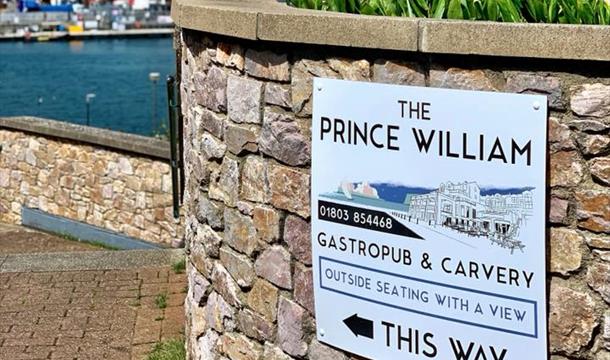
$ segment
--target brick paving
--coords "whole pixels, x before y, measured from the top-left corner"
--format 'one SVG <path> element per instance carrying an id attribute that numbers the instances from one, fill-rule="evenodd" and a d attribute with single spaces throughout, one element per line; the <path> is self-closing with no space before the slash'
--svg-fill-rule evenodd
<path id="1" fill-rule="evenodd" d="M 144 359 L 154 344 L 161 340 L 181 337 L 183 333 L 184 315 L 183 304 L 185 296 L 186 279 L 184 274 L 176 274 L 168 266 L 162 267 L 119 270 L 73 271 L 28 273 L 0 273 L 0 359 Z M 155 300 L 160 294 L 165 294 L 167 307 L 160 309 Z"/>
<path id="2" fill-rule="evenodd" d="M 173 250 L 115 251 L 102 251 L 97 247 L 14 226 L 0 224 L 0 309 L 0 360 L 37 359 L 144 359 L 157 341 L 183 337 L 184 319 L 183 305 L 186 294 L 186 275 L 174 273 L 171 267 Z M 165 307 L 161 309 L 156 299 L 165 297 Z"/>

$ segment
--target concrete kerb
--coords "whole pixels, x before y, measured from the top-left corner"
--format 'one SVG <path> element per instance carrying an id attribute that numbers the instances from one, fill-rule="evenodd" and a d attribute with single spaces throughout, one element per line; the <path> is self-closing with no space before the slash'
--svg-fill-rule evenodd
<path id="1" fill-rule="evenodd" d="M 103 270 L 125 269 L 147 267 L 170 266 L 179 261 L 184 259 L 185 254 L 183 249 L 164 249 L 160 250 L 103 251 L 78 252 L 60 253 L 46 253 L 20 254 L 0 256 L 0 273 L 27 272 L 68 271 Z"/>
<path id="2" fill-rule="evenodd" d="M 8 117 L 0 118 L 0 129 L 18 130 L 24 132 L 64 139 L 106 148 L 113 149 L 145 156 L 167 160 L 169 159 L 169 142 L 153 138 L 103 129 L 64 122 L 33 117 L 23 116 L 25 117 Z"/>
<path id="3" fill-rule="evenodd" d="M 298 9 L 274 0 L 176 0 L 172 10 L 172 16 L 177 26 L 188 29 L 253 40 L 299 43 L 406 51 L 430 54 L 471 54 L 475 55 L 605 61 L 610 60 L 610 47 L 601 45 L 610 42 L 610 27 L 604 26 L 515 23 L 421 19 L 359 15 Z"/>

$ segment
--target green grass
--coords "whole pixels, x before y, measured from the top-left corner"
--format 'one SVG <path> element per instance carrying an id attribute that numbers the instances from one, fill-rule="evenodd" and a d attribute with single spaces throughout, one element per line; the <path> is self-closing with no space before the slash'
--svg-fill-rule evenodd
<path id="1" fill-rule="evenodd" d="M 64 233 L 54 233 L 52 234 L 56 236 L 69 241 L 74 241 L 88 244 L 97 247 L 108 250 L 121 250 L 121 248 L 115 246 L 109 245 L 100 241 L 92 240 L 84 240 L 70 234 Z"/>
<path id="2" fill-rule="evenodd" d="M 172 267 L 173 271 L 177 274 L 181 274 L 185 272 L 186 268 L 186 260 L 184 259 L 182 259 L 172 264 Z"/>
<path id="3" fill-rule="evenodd" d="M 558 23 L 569 24 L 589 24 L 610 25 L 610 0 L 604 0 L 287 0 L 288 4 L 301 8 L 371 15 L 438 18 L 472 20 L 484 20 L 506 22 Z"/>
<path id="4" fill-rule="evenodd" d="M 186 353 L 183 339 L 172 339 L 157 343 L 153 348 L 151 352 L 147 356 L 146 360 L 186 360 Z"/>
<path id="5" fill-rule="evenodd" d="M 167 307 L 167 294 L 163 293 L 162 294 L 158 294 L 155 299 L 155 303 L 156 305 L 159 309 L 163 309 Z"/>

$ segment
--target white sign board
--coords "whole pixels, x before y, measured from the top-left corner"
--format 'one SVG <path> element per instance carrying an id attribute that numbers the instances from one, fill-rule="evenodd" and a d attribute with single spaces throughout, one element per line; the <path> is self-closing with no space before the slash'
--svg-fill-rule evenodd
<path id="1" fill-rule="evenodd" d="M 372 359 L 450 359 L 498 360 L 546 359 L 545 220 L 546 96 L 424 88 L 316 78 L 313 87 L 312 230 L 315 305 L 318 340 Z"/>

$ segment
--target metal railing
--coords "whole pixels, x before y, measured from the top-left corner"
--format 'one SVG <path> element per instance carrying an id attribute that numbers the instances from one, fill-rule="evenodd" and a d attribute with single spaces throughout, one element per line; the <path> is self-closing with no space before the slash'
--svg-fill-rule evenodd
<path id="1" fill-rule="evenodd" d="M 180 214 L 180 205 L 183 203 L 185 178 L 184 170 L 183 143 L 183 120 L 180 108 L 180 98 L 179 83 L 174 76 L 168 76 L 167 81 L 167 92 L 169 120 L 170 144 L 170 161 L 172 182 L 173 212 L 174 218 L 179 218 Z"/>

